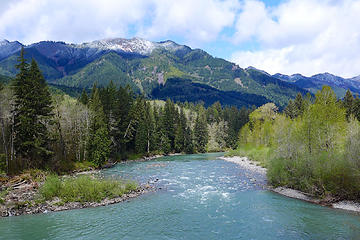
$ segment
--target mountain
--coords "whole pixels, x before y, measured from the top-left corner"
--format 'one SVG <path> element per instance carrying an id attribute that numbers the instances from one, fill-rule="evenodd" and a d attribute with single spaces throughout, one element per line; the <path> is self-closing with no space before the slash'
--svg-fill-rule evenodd
<path id="1" fill-rule="evenodd" d="M 352 78 L 344 78 L 328 73 L 317 74 L 310 77 L 307 77 L 300 74 L 286 75 L 278 73 L 272 76 L 280 80 L 288 82 L 293 84 L 299 87 L 307 90 L 313 93 L 315 93 L 322 88 L 323 85 L 328 85 L 334 90 L 338 97 L 343 97 L 348 89 L 354 93 L 359 94 L 360 92 L 360 76 Z"/>
<path id="2" fill-rule="evenodd" d="M 19 51 L 23 45 L 20 43 L 16 41 L 12 42 L 10 42 L 7 40 L 0 40 L 0 60 L 1 60 Z"/>
<path id="3" fill-rule="evenodd" d="M 304 94 L 308 92 L 290 82 L 281 80 L 255 68 L 242 69 L 235 64 L 220 58 L 213 57 L 201 49 L 192 49 L 188 46 L 180 45 L 172 41 L 154 42 L 138 38 L 129 39 L 113 38 L 78 44 L 69 44 L 62 42 L 44 41 L 25 46 L 25 57 L 29 60 L 35 57 L 47 81 L 52 84 L 78 88 L 91 88 L 94 83 L 100 86 L 106 86 L 111 80 L 118 86 L 130 85 L 136 93 L 143 93 L 146 97 L 154 98 L 154 90 L 164 87 L 161 91 L 161 98 L 170 97 L 183 100 L 190 99 L 195 99 L 194 95 L 199 93 L 199 88 L 216 94 L 216 98 L 224 104 L 233 104 L 239 106 L 247 106 L 251 103 L 258 106 L 267 101 L 275 102 L 280 107 L 285 106 L 290 98 L 294 98 L 299 91 Z M 0 48 L 0 56 L 4 56 L 0 62 L 0 75 L 14 76 L 16 72 L 15 66 L 20 49 L 23 45 L 17 42 L 4 41 Z M 183 80 L 187 90 L 182 92 L 182 96 L 175 97 L 177 90 L 174 84 L 165 85 L 169 79 Z M 232 102 L 222 94 L 226 93 L 232 96 L 238 94 Z M 202 100 L 208 101 L 203 96 Z M 251 101 L 245 99 L 250 97 Z"/>

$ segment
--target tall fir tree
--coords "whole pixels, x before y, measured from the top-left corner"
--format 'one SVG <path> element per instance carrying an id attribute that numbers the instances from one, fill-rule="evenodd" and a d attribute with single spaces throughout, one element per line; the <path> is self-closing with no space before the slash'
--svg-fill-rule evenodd
<path id="1" fill-rule="evenodd" d="M 184 141 L 185 147 L 184 149 L 185 153 L 190 154 L 194 152 L 194 148 L 192 132 L 190 127 L 188 126 L 185 131 L 184 136 Z"/>
<path id="2" fill-rule="evenodd" d="M 174 143 L 175 151 L 177 152 L 181 152 L 185 151 L 185 134 L 187 125 L 187 121 L 183 108 L 181 108 L 177 125 L 176 124 L 175 137 Z"/>
<path id="3" fill-rule="evenodd" d="M 50 92 L 49 91 L 45 80 L 37 65 L 36 61 L 32 59 L 31 66 L 26 61 L 24 55 L 24 49 L 22 49 L 16 67 L 19 71 L 15 78 L 13 83 L 14 95 L 14 120 L 13 125 L 14 133 L 14 144 L 16 157 L 22 160 L 22 167 L 45 167 L 47 161 L 52 153 L 49 144 L 50 140 L 48 130 L 48 125 L 52 125 L 53 109 Z"/>
<path id="4" fill-rule="evenodd" d="M 105 115 L 103 111 L 103 107 L 101 103 L 99 91 L 96 87 L 94 93 L 91 98 L 89 104 L 91 117 L 90 118 L 89 140 L 88 151 L 88 159 L 94 163 L 95 165 L 99 167 L 105 163 L 109 159 L 110 153 L 110 149 L 111 141 L 109 136 L 109 132 L 106 124 L 106 120 Z"/>
<path id="5" fill-rule="evenodd" d="M 85 89 L 86 88 L 84 88 L 81 95 L 79 100 L 82 104 L 87 105 L 88 103 L 88 99 L 89 101 L 87 93 Z"/>
<path id="6" fill-rule="evenodd" d="M 208 135 L 207 122 L 205 114 L 203 111 L 200 111 L 196 119 L 194 129 L 194 144 L 197 152 L 202 152 L 202 153 L 206 152 L 206 146 L 208 142 Z"/>
<path id="7" fill-rule="evenodd" d="M 174 103 L 169 99 L 167 99 L 167 100 L 164 107 L 162 119 L 162 130 L 167 139 L 169 140 L 171 149 L 173 149 L 174 148 L 175 132 L 176 117 L 175 112 L 176 111 Z"/>
<path id="8" fill-rule="evenodd" d="M 346 119 L 349 120 L 350 116 L 350 115 L 354 114 L 354 107 L 355 103 L 354 98 L 350 90 L 347 90 L 347 91 L 344 97 L 343 102 L 343 106 L 345 107 L 346 111 Z"/>

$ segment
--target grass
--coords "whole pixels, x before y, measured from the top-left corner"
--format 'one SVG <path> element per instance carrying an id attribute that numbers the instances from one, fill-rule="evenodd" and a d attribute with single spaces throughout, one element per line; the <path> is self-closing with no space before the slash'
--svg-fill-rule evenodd
<path id="1" fill-rule="evenodd" d="M 261 166 L 266 167 L 269 165 L 269 161 L 272 157 L 273 150 L 269 147 L 261 146 L 255 146 L 248 144 L 246 145 L 241 146 L 234 150 L 230 150 L 225 156 L 230 157 L 234 156 L 247 157 L 251 160 L 258 162 Z"/>
<path id="2" fill-rule="evenodd" d="M 101 179 L 92 177 L 86 175 L 77 177 L 73 177 L 62 179 L 56 175 L 49 175 L 44 183 L 41 187 L 39 192 L 41 196 L 44 200 L 51 200 L 56 197 L 60 198 L 64 202 L 99 202 L 107 198 L 111 198 L 118 197 L 137 189 L 138 185 L 134 182 L 129 182 L 119 181 L 108 179 Z"/>
<path id="3" fill-rule="evenodd" d="M 96 167 L 96 166 L 93 162 L 87 161 L 83 161 L 79 162 L 75 162 L 74 165 L 74 170 L 81 171 L 85 171 L 91 169 L 95 169 Z"/>
<path id="4" fill-rule="evenodd" d="M 135 160 L 140 159 L 145 155 L 141 153 L 136 153 L 138 154 L 129 154 L 127 158 L 127 160 Z"/>
<path id="5" fill-rule="evenodd" d="M 4 204 L 5 202 L 5 198 L 8 193 L 9 193 L 8 189 L 6 189 L 1 191 L 0 192 L 0 204 Z"/>

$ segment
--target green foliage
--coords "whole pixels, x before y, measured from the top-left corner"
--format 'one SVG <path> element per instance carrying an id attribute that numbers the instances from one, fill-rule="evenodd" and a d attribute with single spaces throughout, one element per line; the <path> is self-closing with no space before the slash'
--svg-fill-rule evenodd
<path id="1" fill-rule="evenodd" d="M 203 153 L 207 151 L 206 146 L 208 142 L 208 131 L 206 118 L 205 113 L 204 114 L 201 110 L 200 112 L 196 119 L 194 129 L 194 142 L 195 148 L 198 152 L 202 152 Z"/>
<path id="2" fill-rule="evenodd" d="M 250 122 L 241 129 L 239 136 L 240 149 L 230 154 L 248 156 L 254 160 L 262 162 L 268 169 L 268 174 L 269 183 L 275 186 L 284 186 L 300 190 L 321 197 L 330 196 L 338 200 L 345 199 L 359 199 L 360 167 L 358 155 L 360 144 L 360 129 L 359 122 L 350 116 L 346 122 L 347 114 L 344 105 L 350 108 L 351 96 L 347 96 L 346 104 L 338 102 L 335 94 L 330 87 L 324 86 L 321 91 L 317 91 L 314 103 L 309 96 L 304 100 L 298 99 L 294 102 L 290 102 L 288 106 L 293 105 L 293 112 L 289 107 L 285 114 L 276 113 L 270 105 L 261 107 L 250 114 Z"/>
<path id="3" fill-rule="evenodd" d="M 0 191 L 0 204 L 4 204 L 5 202 L 5 198 L 9 192 L 9 190 L 7 189 L 3 189 L 5 190 Z"/>
<path id="4" fill-rule="evenodd" d="M 196 102 L 203 101 L 205 104 L 205 106 L 209 106 L 219 101 L 222 105 L 226 105 L 240 107 L 244 106 L 246 107 L 250 107 L 254 105 L 258 106 L 270 101 L 266 98 L 255 94 L 250 94 L 241 92 L 231 91 L 223 91 L 207 85 L 207 84 L 195 82 L 189 79 L 181 78 L 169 78 L 165 84 L 166 85 L 160 85 L 151 92 L 152 98 L 166 100 L 168 97 L 174 101 L 183 102 Z"/>
<path id="5" fill-rule="evenodd" d="M 112 198 L 121 196 L 137 189 L 138 185 L 133 182 L 125 182 L 107 179 L 100 179 L 89 176 L 69 177 L 70 178 L 61 179 L 57 176 L 51 175 L 47 177 L 45 183 L 41 186 L 40 191 L 41 197 L 46 200 L 50 200 L 58 196 L 62 201 L 67 202 L 99 202 L 106 198 Z"/>
<path id="6" fill-rule="evenodd" d="M 26 168 L 34 166 L 48 167 L 58 173 L 62 173 L 77 169 L 88 169 L 92 167 L 101 167 L 108 161 L 112 162 L 127 159 L 129 155 L 136 154 L 140 156 L 158 154 L 203 152 L 208 151 L 220 151 L 236 146 L 236 141 L 239 129 L 248 121 L 250 111 L 244 108 L 240 109 L 233 107 L 222 107 L 220 102 L 216 102 L 206 110 L 203 103 L 175 103 L 171 100 L 163 101 L 149 101 L 142 95 L 135 96 L 130 86 L 118 87 L 111 80 L 108 86 L 99 88 L 94 84 L 89 97 L 84 87 L 81 97 L 73 98 L 60 91 L 56 92 L 50 100 L 54 107 L 48 106 L 49 95 L 46 91 L 39 90 L 39 96 L 32 96 L 28 97 L 37 109 L 45 112 L 52 109 L 51 115 L 40 117 L 46 124 L 42 130 L 48 131 L 49 136 L 34 140 L 32 138 L 27 141 L 21 141 L 18 137 L 18 143 L 31 147 L 41 145 L 44 139 L 49 139 L 45 148 L 53 153 L 46 158 L 36 153 L 36 162 L 29 164 L 29 159 L 17 153 L 15 160 L 11 162 L 13 168 Z M 30 86 L 30 82 L 34 83 L 33 79 L 38 79 L 37 88 L 41 89 L 40 85 L 46 86 L 34 60 L 30 67 L 23 58 L 19 58 L 21 71 L 15 80 L 14 88 L 17 96 L 27 94 L 25 86 Z M 5 154 L 10 160 L 11 154 L 11 119 L 12 113 L 9 100 L 12 92 L 7 87 L 1 94 L 2 109 L 1 113 L 5 118 L 4 133 L 5 141 L 0 143 L 0 154 Z M 34 126 L 30 124 L 35 117 L 22 114 L 25 125 L 20 130 L 24 132 L 24 139 L 37 134 L 32 134 Z M 22 98 L 15 98 L 19 106 L 24 107 Z M 28 113 L 27 109 L 18 108 L 19 112 Z M 164 61 L 164 67 L 168 67 Z"/>
<path id="7" fill-rule="evenodd" d="M 269 165 L 269 159 L 272 159 L 273 153 L 274 155 L 274 151 L 272 148 L 264 146 L 255 146 L 251 144 L 245 144 L 247 145 L 242 145 L 237 148 L 237 149 L 229 151 L 229 152 L 225 155 L 230 157 L 233 156 L 245 156 L 254 161 L 259 162 L 261 166 L 266 167 L 270 166 Z"/>
<path id="8" fill-rule="evenodd" d="M 84 88 L 81 94 L 80 99 L 79 99 L 82 104 L 87 105 L 89 100 L 87 94 L 87 93 Z"/>
<path id="9" fill-rule="evenodd" d="M 302 115 L 305 109 L 305 103 L 300 93 L 299 92 L 294 101 L 290 100 L 289 103 L 285 109 L 284 112 L 288 117 L 292 118 L 292 119 Z"/>
<path id="10" fill-rule="evenodd" d="M 0 154 L 0 173 L 5 173 L 7 172 L 6 165 L 6 155 L 4 154 Z"/>
<path id="11" fill-rule="evenodd" d="M 17 67 L 19 71 L 15 78 L 13 83 L 14 93 L 14 136 L 15 134 L 14 143 L 17 154 L 25 160 L 23 164 L 25 166 L 26 165 L 38 167 L 44 167 L 46 162 L 45 160 L 49 158 L 52 153 L 49 148 L 49 143 L 50 141 L 47 126 L 52 124 L 52 110 L 53 110 L 51 97 L 47 85 L 43 76 L 38 67 L 37 63 L 33 59 L 30 66 L 27 63 L 24 58 L 24 52 L 22 49 Z"/>
<path id="12" fill-rule="evenodd" d="M 109 158 L 111 149 L 110 148 L 111 141 L 109 136 L 109 132 L 106 123 L 102 105 L 100 100 L 99 91 L 96 87 L 94 94 L 90 100 L 90 110 L 92 114 L 90 126 L 88 151 L 89 153 L 89 160 L 91 161 L 98 167 L 102 166 Z"/>

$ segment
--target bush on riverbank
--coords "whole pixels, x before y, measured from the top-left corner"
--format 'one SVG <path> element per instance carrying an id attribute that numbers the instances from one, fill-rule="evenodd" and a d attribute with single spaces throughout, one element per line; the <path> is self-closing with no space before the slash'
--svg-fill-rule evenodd
<path id="1" fill-rule="evenodd" d="M 256 146 L 251 144 L 248 144 L 240 146 L 235 150 L 231 150 L 225 155 L 229 157 L 236 156 L 245 156 L 254 161 L 259 162 L 260 166 L 267 167 L 269 163 L 268 163 L 270 158 L 272 157 L 272 150 L 270 147 L 262 146 Z"/>
<path id="2" fill-rule="evenodd" d="M 54 175 L 49 175 L 44 183 L 40 188 L 40 196 L 45 200 L 51 200 L 56 197 L 60 198 L 63 202 L 99 202 L 107 198 L 112 198 L 121 196 L 137 189 L 137 184 L 133 182 L 123 182 L 114 180 L 93 178 L 94 177 L 86 176 L 73 177 L 62 179 L 58 176 Z"/>
<path id="3" fill-rule="evenodd" d="M 360 200 L 360 125 L 358 120 L 347 114 L 347 110 L 342 103 L 338 101 L 335 94 L 330 87 L 325 87 L 317 93 L 314 101 L 310 95 L 304 100 L 299 95 L 294 103 L 290 103 L 284 114 L 279 114 L 273 104 L 267 104 L 259 108 L 250 114 L 250 121 L 241 130 L 239 136 L 239 148 L 235 155 L 247 156 L 253 160 L 263 162 L 268 169 L 267 173 L 269 182 L 272 186 L 283 186 L 295 189 L 328 199 L 340 200 L 344 199 L 353 200 Z"/>
<path id="4" fill-rule="evenodd" d="M 316 156 L 312 155 L 305 155 L 296 159 L 276 158 L 270 159 L 267 174 L 269 183 L 274 186 L 283 186 L 309 193 L 315 196 L 322 197 L 328 197 L 330 196 L 338 200 L 344 199 L 351 200 L 360 199 L 360 183 L 359 170 L 343 156 L 339 154 L 322 153 Z"/>

